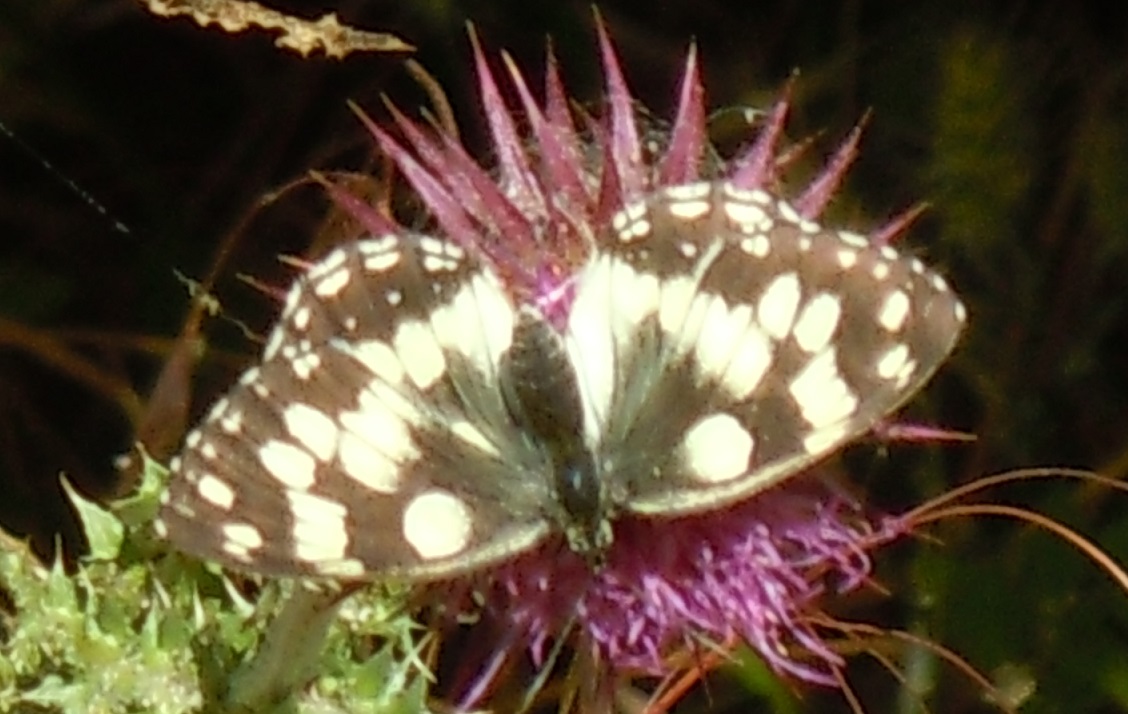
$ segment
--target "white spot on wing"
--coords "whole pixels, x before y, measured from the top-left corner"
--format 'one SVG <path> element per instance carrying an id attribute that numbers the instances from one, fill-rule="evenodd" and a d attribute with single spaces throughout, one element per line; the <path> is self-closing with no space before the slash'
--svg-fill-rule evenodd
<path id="1" fill-rule="evenodd" d="M 757 317 L 760 324 L 769 335 L 778 340 L 782 340 L 790 333 L 801 296 L 801 288 L 797 274 L 792 272 L 778 276 L 772 281 L 761 296 L 757 306 Z"/>
<path id="2" fill-rule="evenodd" d="M 333 297 L 339 294 L 342 289 L 350 282 L 350 271 L 343 267 L 315 281 L 314 286 L 314 292 L 321 297 Z"/>
<path id="3" fill-rule="evenodd" d="M 287 294 L 281 315 L 286 318 L 295 310 L 301 298 L 303 290 L 301 281 L 296 281 L 291 287 Z"/>
<path id="4" fill-rule="evenodd" d="M 696 356 L 701 369 L 707 374 L 715 378 L 720 378 L 726 373 L 732 360 L 737 344 L 748 326 L 752 316 L 752 308 L 747 305 L 741 305 L 729 310 L 724 298 L 715 294 L 711 299 L 707 296 L 702 297 L 708 301 L 696 340 Z"/>
<path id="5" fill-rule="evenodd" d="M 584 420 L 585 438 L 589 444 L 597 443 L 611 400 L 614 386 L 615 350 L 611 311 L 607 307 L 612 304 L 611 258 L 606 256 L 595 259 L 585 270 L 578 284 L 568 320 L 568 328 L 565 344 L 571 362 L 575 367 L 585 413 Z"/>
<path id="6" fill-rule="evenodd" d="M 756 230 L 762 231 L 770 229 L 771 221 L 765 211 L 760 207 L 754 204 L 739 202 L 726 202 L 723 206 L 726 216 L 735 223 L 740 225 L 745 232 Z"/>
<path id="7" fill-rule="evenodd" d="M 368 340 L 356 342 L 351 342 L 335 339 L 332 346 L 357 360 L 369 370 L 376 377 L 390 384 L 398 384 L 402 382 L 404 377 L 404 369 L 396 352 L 385 342 L 378 340 Z"/>
<path id="8" fill-rule="evenodd" d="M 903 290 L 895 290 L 886 297 L 879 311 L 878 318 L 879 323 L 887 332 L 898 332 L 903 328 L 910 311 L 910 303 L 908 295 Z"/>
<path id="9" fill-rule="evenodd" d="M 389 252 L 397 247 L 399 243 L 398 236 L 390 232 L 377 237 L 359 241 L 355 244 L 358 251 L 364 256 L 371 256 Z"/>
<path id="10" fill-rule="evenodd" d="M 344 475 L 364 487 L 376 492 L 386 494 L 396 493 L 400 486 L 400 467 L 365 438 L 352 432 L 346 432 L 341 435 L 338 447 L 338 459 Z"/>
<path id="11" fill-rule="evenodd" d="M 308 279 L 312 281 L 316 281 L 343 266 L 347 259 L 347 254 L 343 249 L 337 248 L 332 251 L 310 268 L 307 274 Z"/>
<path id="12" fill-rule="evenodd" d="M 516 318 L 513 306 L 504 287 L 494 273 L 483 273 L 472 281 L 479 310 L 482 317 L 481 329 L 485 340 L 485 348 L 491 362 L 497 364 L 503 354 L 511 347 L 514 325 Z"/>
<path id="13" fill-rule="evenodd" d="M 236 434 L 242 432 L 243 412 L 236 410 L 232 410 L 231 412 L 223 416 L 219 421 L 220 428 L 225 432 L 231 434 Z"/>
<path id="14" fill-rule="evenodd" d="M 804 440 L 804 448 L 810 454 L 818 454 L 825 453 L 844 439 L 848 434 L 848 422 L 843 421 L 815 431 L 807 436 Z"/>
<path id="15" fill-rule="evenodd" d="M 460 262 L 447 256 L 427 254 L 423 256 L 422 265 L 425 271 L 430 273 L 447 272 L 452 272 L 458 269 Z"/>
<path id="16" fill-rule="evenodd" d="M 211 421 L 215 420 L 224 414 L 229 404 L 229 399 L 225 396 L 217 400 L 208 411 L 206 418 L 207 421 Z"/>
<path id="17" fill-rule="evenodd" d="M 794 207 L 784 200 L 778 200 L 776 206 L 779 213 L 786 221 L 795 224 L 800 224 L 803 220 Z"/>
<path id="18" fill-rule="evenodd" d="M 230 510 L 234 504 L 235 492 L 227 483 L 210 474 L 204 474 L 195 486 L 201 498 L 224 510 Z"/>
<path id="19" fill-rule="evenodd" d="M 486 453 L 496 457 L 500 457 L 500 453 L 495 445 L 486 437 L 482 431 L 469 421 L 462 420 L 451 423 L 449 427 L 452 433 L 465 442 Z"/>
<path id="20" fill-rule="evenodd" d="M 408 321 L 400 324 L 393 338 L 393 344 L 400 361 L 412 381 L 421 389 L 429 388 L 442 377 L 446 369 L 446 362 L 442 351 L 429 324 L 417 321 Z"/>
<path id="21" fill-rule="evenodd" d="M 812 358 L 792 381 L 789 390 L 804 418 L 812 427 L 819 429 L 830 426 L 854 413 L 857 407 L 858 399 L 840 375 L 837 367 L 836 352 L 832 347 Z"/>
<path id="22" fill-rule="evenodd" d="M 896 380 L 895 384 L 897 389 L 903 389 L 910 379 L 918 367 L 916 360 L 908 359 L 898 372 L 896 376 Z"/>
<path id="23" fill-rule="evenodd" d="M 668 209 L 671 215 L 682 220 L 692 220 L 700 218 L 709 212 L 711 205 L 708 201 L 700 200 L 693 201 L 676 201 L 668 204 Z"/>
<path id="24" fill-rule="evenodd" d="M 633 337 L 633 328 L 649 316 L 657 312 L 659 307 L 660 295 L 657 276 L 649 273 L 640 273 L 624 261 L 611 259 L 609 263 L 609 276 L 612 301 L 611 307 L 616 319 L 612 329 L 620 342 Z"/>
<path id="25" fill-rule="evenodd" d="M 264 348 L 263 353 L 263 361 L 270 361 L 277 353 L 286 337 L 286 332 L 281 325 L 277 325 L 272 330 Z"/>
<path id="26" fill-rule="evenodd" d="M 661 295 L 659 307 L 659 323 L 662 330 L 668 334 L 676 334 L 681 331 L 697 290 L 696 282 L 688 275 L 668 280 L 661 286 Z"/>
<path id="27" fill-rule="evenodd" d="M 612 217 L 612 226 L 617 232 L 620 241 L 627 243 L 647 235 L 651 229 L 651 223 L 646 218 L 648 209 L 644 202 L 636 202 L 627 206 Z"/>
<path id="28" fill-rule="evenodd" d="M 418 245 L 422 252 L 432 255 L 444 255 L 444 242 L 436 237 L 424 235 L 417 238 Z"/>
<path id="29" fill-rule="evenodd" d="M 357 410 L 345 411 L 338 415 L 338 420 L 343 428 L 366 443 L 392 461 L 400 462 L 417 458 L 418 453 L 403 415 L 396 412 L 391 405 L 387 403 L 375 389 L 379 387 L 378 383 L 361 393 Z M 342 435 L 342 455 L 345 448 L 346 435 Z"/>
<path id="30" fill-rule="evenodd" d="M 683 354 L 700 346 L 700 337 L 701 331 L 705 325 L 714 296 L 708 293 L 696 292 L 680 329 L 674 336 L 676 340 L 675 345 L 676 353 Z"/>
<path id="31" fill-rule="evenodd" d="M 961 323 L 965 321 L 967 316 L 966 307 L 960 302 L 956 302 L 954 309 L 954 315 L 957 321 L 961 322 Z"/>
<path id="32" fill-rule="evenodd" d="M 884 355 L 879 359 L 876 370 L 879 377 L 886 379 L 890 379 L 898 375 L 909 360 L 909 347 L 905 344 L 899 343 L 888 349 Z"/>
<path id="33" fill-rule="evenodd" d="M 262 536 L 258 529 L 248 523 L 227 523 L 222 528 L 221 532 L 224 539 L 222 546 L 223 550 L 234 557 L 244 560 L 248 560 L 251 551 L 261 548 L 264 543 Z"/>
<path id="34" fill-rule="evenodd" d="M 452 556 L 464 550 L 469 543 L 472 535 L 471 513 L 465 503 L 451 493 L 441 490 L 432 490 L 415 497 L 405 510 L 402 523 L 404 538 L 420 557 L 427 560 Z"/>
<path id="35" fill-rule="evenodd" d="M 695 182 L 675 185 L 667 187 L 664 191 L 664 195 L 673 200 L 678 201 L 686 201 L 699 200 L 708 196 L 712 193 L 713 187 L 712 183 L 705 181 Z"/>
<path id="36" fill-rule="evenodd" d="M 772 363 L 772 342 L 753 321 L 745 329 L 744 333 L 739 337 L 729 365 L 721 381 L 725 387 L 735 399 L 740 400 L 748 397 L 759 385 Z"/>
<path id="37" fill-rule="evenodd" d="M 269 440 L 258 449 L 259 461 L 272 477 L 289 488 L 303 490 L 308 489 L 315 481 L 316 462 L 309 452 L 291 443 L 277 440 Z"/>
<path id="38" fill-rule="evenodd" d="M 800 314 L 792 333 L 801 349 L 808 353 L 821 351 L 830 341 L 837 327 L 841 313 L 841 303 L 837 297 L 829 293 L 821 293 L 811 299 Z"/>
<path id="39" fill-rule="evenodd" d="M 839 231 L 837 234 L 838 238 L 843 242 L 857 248 L 870 248 L 870 241 L 865 237 L 857 233 L 846 231 Z"/>
<path id="40" fill-rule="evenodd" d="M 771 247 L 770 240 L 762 233 L 757 233 L 741 239 L 740 248 L 746 253 L 758 258 L 765 258 L 770 252 Z"/>
<path id="41" fill-rule="evenodd" d="M 311 309 L 307 306 L 303 306 L 295 312 L 292 318 L 292 322 L 295 328 L 302 331 L 308 328 L 311 317 Z"/>
<path id="42" fill-rule="evenodd" d="M 430 318 L 437 340 L 444 348 L 456 351 L 466 356 L 479 372 L 488 375 L 493 375 L 501 356 L 511 343 L 514 320 L 513 308 L 498 284 L 481 275 L 476 276 L 456 293 L 449 303 L 437 309 Z"/>
<path id="43" fill-rule="evenodd" d="M 288 491 L 286 495 L 293 520 L 291 536 L 294 542 L 294 556 L 303 561 L 314 563 L 344 558 L 349 544 L 349 533 L 346 522 L 347 510 L 341 503 L 309 493 Z"/>
<path id="44" fill-rule="evenodd" d="M 315 352 L 309 351 L 291 360 L 290 365 L 297 377 L 302 380 L 308 380 L 316 369 L 321 365 L 321 357 Z"/>
<path id="45" fill-rule="evenodd" d="M 283 418 L 291 435 L 323 462 L 328 461 L 335 451 L 339 433 L 336 423 L 325 413 L 306 404 L 294 402 L 283 411 Z"/>
<path id="46" fill-rule="evenodd" d="M 386 271 L 400 263 L 402 253 L 398 250 L 368 256 L 363 259 L 363 265 L 366 271 L 377 273 Z"/>
<path id="47" fill-rule="evenodd" d="M 687 465 L 697 479 L 710 483 L 725 482 L 742 475 L 747 471 L 754 444 L 753 438 L 733 416 L 725 413 L 716 413 L 698 420 L 687 432 L 682 443 L 683 454 Z"/>

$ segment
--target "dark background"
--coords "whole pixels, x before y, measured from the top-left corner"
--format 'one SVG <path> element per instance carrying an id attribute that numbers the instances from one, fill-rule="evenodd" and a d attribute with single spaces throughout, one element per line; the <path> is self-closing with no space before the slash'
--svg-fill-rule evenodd
<path id="1" fill-rule="evenodd" d="M 820 135 L 806 168 L 815 167 L 868 108 L 873 111 L 860 160 L 826 220 L 865 230 L 923 199 L 933 206 L 911 233 L 913 248 L 944 271 L 970 304 L 971 326 L 949 366 L 910 410 L 911 416 L 978 435 L 973 444 L 853 449 L 845 461 L 869 502 L 890 510 L 909 507 L 977 477 L 1024 465 L 1075 465 L 1121 480 L 1128 468 L 1128 54 L 1125 21 L 1110 4 L 891 2 L 621 1 L 600 3 L 634 93 L 660 117 L 669 116 L 684 49 L 697 40 L 711 109 L 766 107 L 794 69 L 799 71 L 790 138 Z M 57 492 L 60 471 L 95 496 L 116 490 L 112 458 L 128 448 L 148 395 L 188 315 L 189 299 L 174 270 L 197 279 L 208 273 L 224 236 L 241 227 L 215 289 L 225 316 L 203 324 L 209 348 L 192 385 L 193 416 L 257 349 L 235 320 L 261 333 L 275 311 L 273 301 L 237 277 L 241 273 L 273 286 L 287 281 L 277 253 L 302 254 L 317 230 L 326 204 L 315 189 L 300 186 L 261 208 L 262 197 L 314 169 L 359 169 L 371 158 L 371 142 L 345 104 L 350 98 L 380 117 L 383 92 L 411 113 L 427 101 L 396 56 L 355 55 L 341 62 L 279 51 L 263 31 L 229 35 L 180 19 L 159 19 L 128 0 L 41 0 L 0 3 L 0 119 L 18 138 L 0 137 L 0 522 L 48 551 L 60 531 L 69 553 L 81 548 Z M 1078 551 L 1016 520 L 961 520 L 930 530 L 939 542 L 916 541 L 878 552 L 878 580 L 892 594 L 843 604 L 841 614 L 904 629 L 950 647 L 999 682 L 1037 688 L 1026 712 L 1128 712 L 1128 597 Z M 531 77 L 539 76 L 545 38 L 552 35 L 569 90 L 583 101 L 598 102 L 600 74 L 588 2 L 344 2 L 272 4 L 310 17 L 333 10 L 347 23 L 400 35 L 447 90 L 468 144 L 484 155 L 464 22 L 472 18 L 488 48 L 508 48 Z M 992 491 L 989 501 L 1025 505 L 1071 525 L 1121 559 L 1128 551 L 1128 496 L 1075 481 L 1038 481 Z M 926 688 L 931 712 L 987 711 L 974 685 L 918 648 L 897 660 Z M 895 680 L 861 655 L 853 682 L 870 711 L 914 711 L 894 695 Z M 796 711 L 842 707 L 803 688 Z M 60 174 L 82 186 L 113 217 L 106 217 L 68 188 Z M 713 126 L 723 135 L 734 113 L 720 113 Z M 25 147 L 48 159 L 58 173 L 47 170 Z M 717 687 L 717 705 L 729 700 L 728 687 Z M 731 711 L 749 711 L 750 693 Z"/>

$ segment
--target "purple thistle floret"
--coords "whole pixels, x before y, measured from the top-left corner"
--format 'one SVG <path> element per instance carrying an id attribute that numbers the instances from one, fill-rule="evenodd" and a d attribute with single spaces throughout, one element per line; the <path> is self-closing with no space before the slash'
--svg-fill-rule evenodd
<path id="1" fill-rule="evenodd" d="M 615 525 L 615 540 L 603 569 L 593 572 L 582 559 L 556 543 L 499 567 L 473 587 L 485 595 L 485 607 L 491 615 L 524 632 L 535 661 L 543 661 L 546 651 L 572 616 L 599 658 L 616 669 L 656 676 L 669 674 L 671 655 L 737 640 L 752 646 L 775 670 L 820 684 L 837 684 L 834 671 L 842 662 L 804 616 L 830 585 L 837 593 L 854 589 L 864 583 L 871 566 L 866 550 L 896 535 L 892 530 L 876 532 L 853 502 L 823 485 L 808 479 L 769 491 L 723 511 L 663 522 L 637 517 L 620 518 Z"/>
<path id="2" fill-rule="evenodd" d="M 865 514 L 859 505 L 810 473 L 723 510 L 678 519 L 617 518 L 605 565 L 595 570 L 558 538 L 472 579 L 430 586 L 455 614 L 477 592 L 482 610 L 538 662 L 545 662 L 552 646 L 574 626 L 581 646 L 612 670 L 658 676 L 671 675 L 676 658 L 717 644 L 748 643 L 774 670 L 811 682 L 838 686 L 841 660 L 813 623 L 818 600 L 829 588 L 841 593 L 861 586 L 871 570 L 868 551 L 902 533 Z M 600 25 L 599 40 L 606 77 L 606 117 L 574 119 L 553 57 L 548 57 L 543 106 L 537 102 L 510 57 L 502 55 L 521 111 L 510 110 L 475 39 L 474 54 L 483 106 L 493 142 L 496 170 L 487 173 L 453 138 L 426 130 L 392 108 L 401 140 L 362 116 L 383 152 L 393 160 L 445 235 L 489 259 L 518 302 L 533 303 L 558 327 L 566 323 L 572 294 L 570 281 L 588 258 L 589 237 L 606 229 L 618 209 L 662 187 L 722 178 L 741 188 L 776 192 L 779 168 L 789 159 L 778 150 L 790 101 L 786 93 L 771 110 L 755 142 L 724 168 L 706 160 L 707 136 L 703 94 L 694 47 L 688 51 L 675 120 L 660 152 L 644 151 L 632 99 L 609 38 Z M 825 168 L 792 203 L 803 218 L 816 220 L 834 195 L 857 152 L 860 124 L 831 158 Z M 375 235 L 402 230 L 389 219 L 339 188 L 329 187 L 333 197 Z M 901 234 L 916 212 L 909 212 L 872 234 L 882 244 Z M 479 698 L 491 675 L 483 674 L 466 699 Z"/>

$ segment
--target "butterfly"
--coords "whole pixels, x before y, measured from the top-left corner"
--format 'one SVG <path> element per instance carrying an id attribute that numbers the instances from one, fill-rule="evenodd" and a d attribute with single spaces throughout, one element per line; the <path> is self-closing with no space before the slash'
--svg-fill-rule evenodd
<path id="1" fill-rule="evenodd" d="M 594 237 L 586 260 L 567 281 L 569 303 L 560 321 L 546 316 L 542 305 L 516 298 L 492 263 L 466 244 L 403 228 L 334 248 L 293 283 L 261 357 L 187 436 L 162 506 L 157 528 L 184 551 L 231 567 L 274 575 L 424 581 L 452 578 L 500 563 L 559 535 L 596 568 L 614 540 L 614 521 L 623 515 L 668 519 L 725 508 L 798 475 L 869 431 L 918 392 L 951 351 L 966 319 L 965 308 L 944 279 L 915 258 L 851 232 L 823 228 L 768 191 L 715 180 L 664 187 L 627 204 Z"/>

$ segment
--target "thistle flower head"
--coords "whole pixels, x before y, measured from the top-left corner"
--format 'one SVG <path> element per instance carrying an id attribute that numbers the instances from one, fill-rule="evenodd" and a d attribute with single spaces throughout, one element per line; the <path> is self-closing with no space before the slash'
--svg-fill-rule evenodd
<path id="1" fill-rule="evenodd" d="M 430 592 L 454 613 L 479 607 L 535 660 L 544 663 L 558 639 L 576 634 L 578 646 L 613 671 L 669 676 L 696 648 L 713 643 L 747 642 L 775 670 L 807 681 L 834 685 L 841 660 L 810 620 L 826 590 L 847 591 L 862 585 L 870 571 L 869 549 L 899 534 L 876 523 L 853 501 L 811 475 L 793 479 L 742 502 L 699 514 L 661 519 L 619 514 L 613 523 L 614 539 L 600 568 L 568 549 L 562 536 L 475 576 L 431 585 Z M 517 302 L 534 306 L 563 331 L 572 306 L 574 277 L 590 256 L 593 237 L 611 229 L 616 212 L 658 190 L 703 181 L 725 180 L 736 190 L 776 193 L 780 169 L 789 157 L 779 149 L 789 102 L 786 94 L 773 106 L 753 143 L 728 163 L 710 159 L 703 96 L 694 47 L 688 51 L 673 122 L 660 146 L 643 145 L 633 99 L 608 36 L 600 26 L 599 45 L 606 78 L 603 117 L 574 113 L 553 58 L 549 58 L 540 102 L 510 57 L 502 56 L 517 108 L 503 100 L 501 86 L 475 39 L 474 54 L 482 105 L 492 139 L 494 170 L 483 169 L 452 137 L 429 131 L 392 108 L 396 132 L 363 118 L 381 148 L 394 162 L 445 236 L 488 258 Z M 790 202 L 798 221 L 812 221 L 824 210 L 856 155 L 860 129 L 852 132 L 820 174 Z M 393 221 L 331 187 L 335 197 L 377 235 L 398 229 Z M 480 700 L 490 683 L 491 669 L 486 665 L 465 694 L 464 702 Z M 902 230 L 908 221 L 895 221 L 870 238 L 883 244 Z"/>

